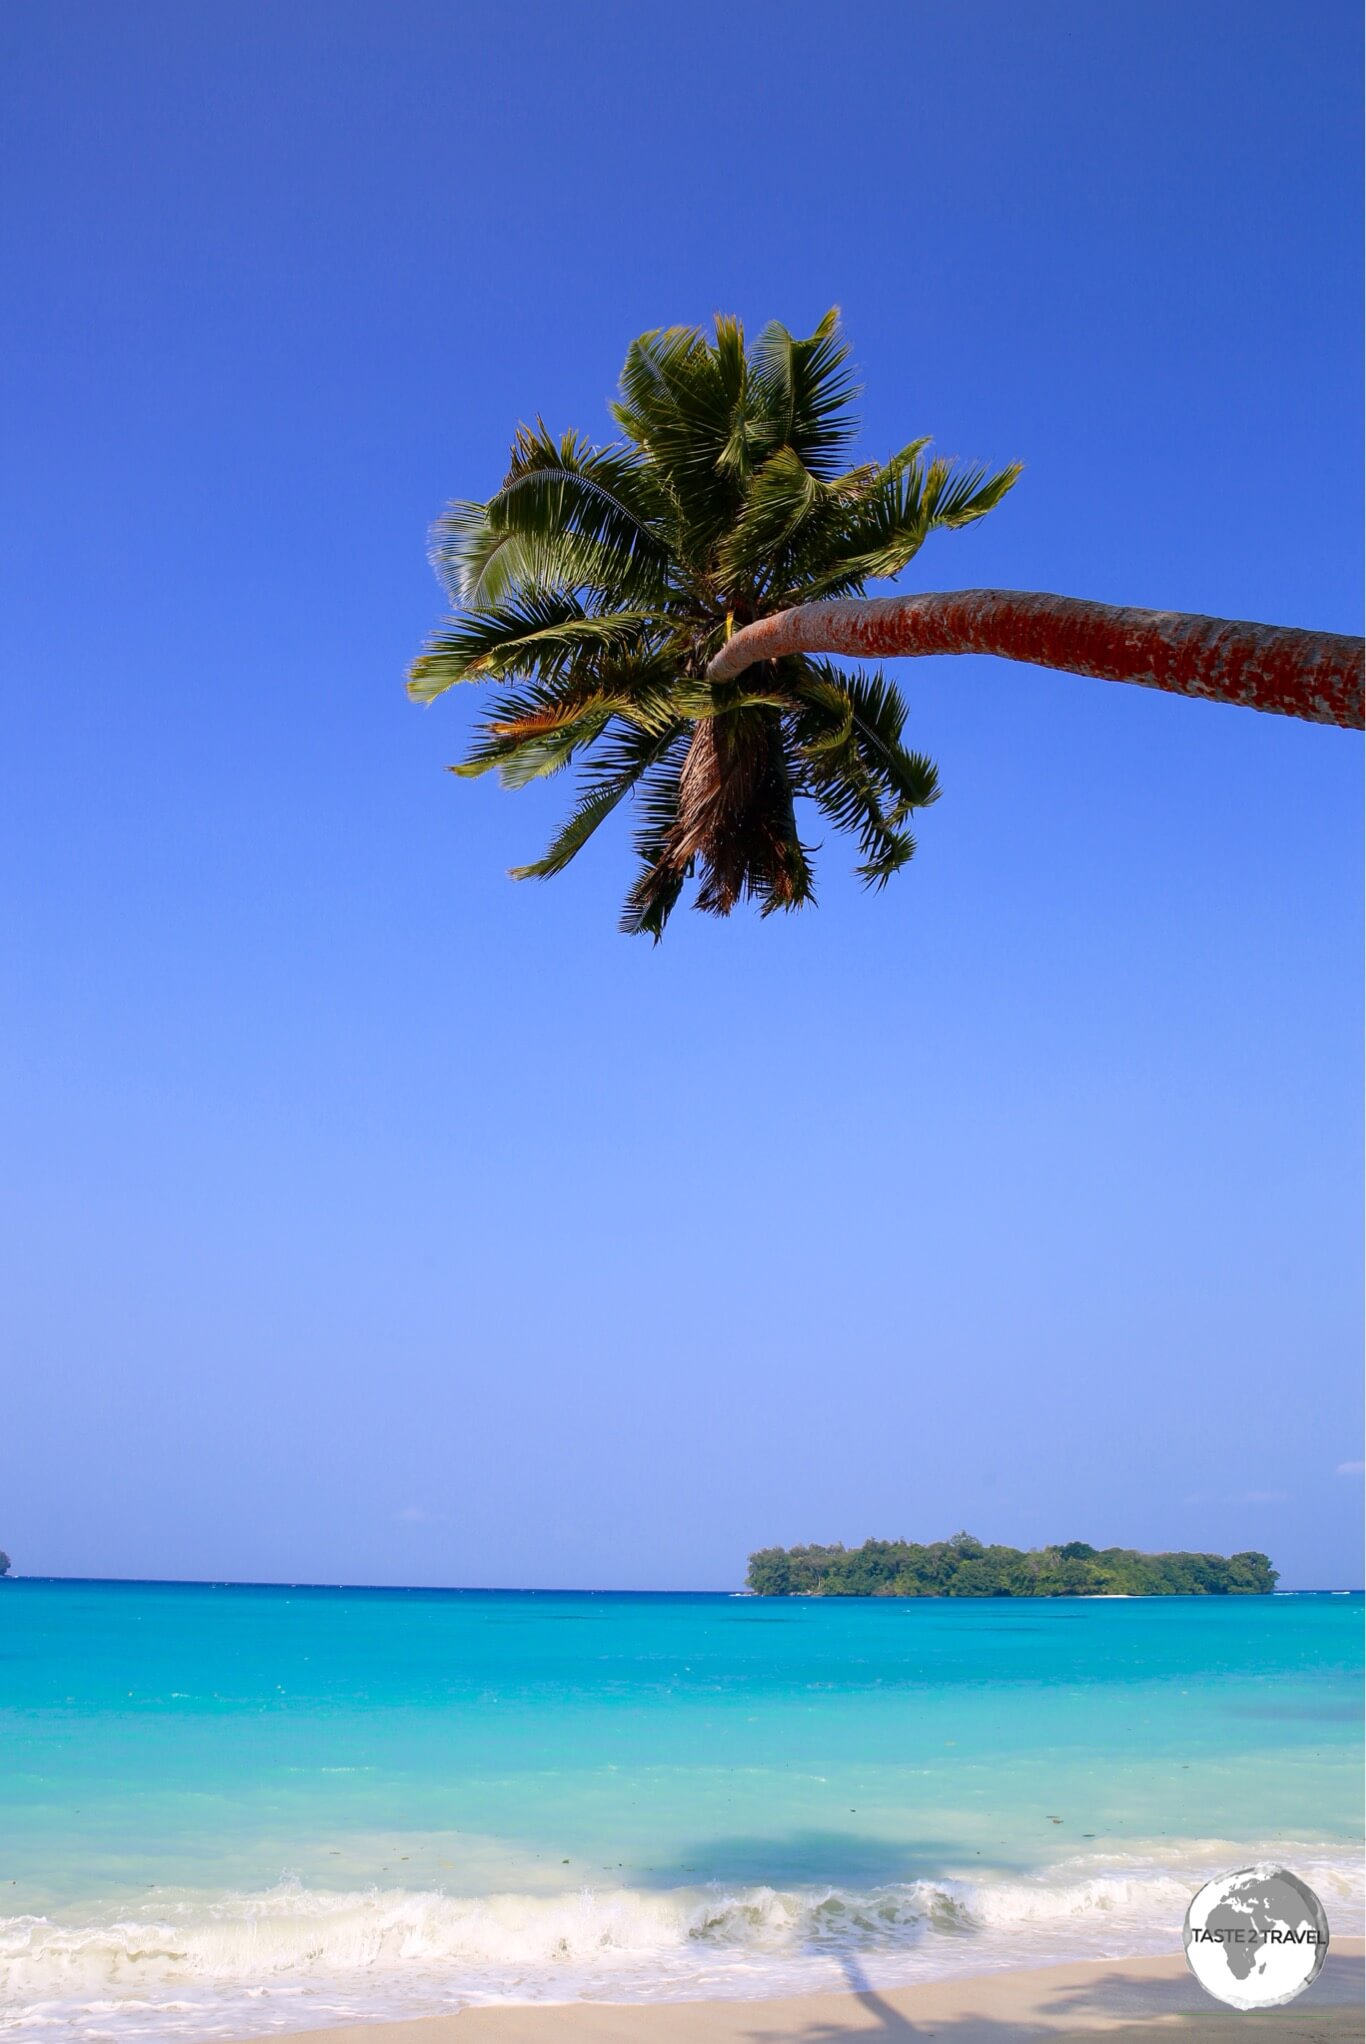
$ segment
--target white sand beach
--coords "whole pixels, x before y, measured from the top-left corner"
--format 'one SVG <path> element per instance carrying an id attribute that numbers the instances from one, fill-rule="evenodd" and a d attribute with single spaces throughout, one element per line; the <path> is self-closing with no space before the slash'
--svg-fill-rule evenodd
<path id="1" fill-rule="evenodd" d="M 1248 2015 L 1219 2007 L 1192 1979 L 1182 1954 L 1094 1961 L 1035 1969 L 1008 1970 L 895 1989 L 753 2001 L 698 2001 L 640 2005 L 586 2003 L 487 2007 L 395 2023 L 363 2024 L 301 2033 L 312 2044 L 844 2044 L 844 2040 L 908 2044 L 933 2038 L 944 2044 L 1015 2044 L 1015 2040 L 1064 2040 L 1103 2034 L 1109 2044 L 1159 2044 L 1163 2038 L 1193 2037 L 1205 2044 L 1234 2044 L 1254 2038 L 1309 2044 L 1359 2044 L 1366 2032 L 1363 2004 L 1366 1941 L 1337 1939 L 1314 1986 L 1287 2008 Z"/>

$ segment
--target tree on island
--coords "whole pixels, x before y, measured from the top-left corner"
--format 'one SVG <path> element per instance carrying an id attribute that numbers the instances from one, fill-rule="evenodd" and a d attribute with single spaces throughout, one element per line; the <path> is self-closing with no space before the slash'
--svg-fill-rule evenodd
<path id="1" fill-rule="evenodd" d="M 5 1576 L 9 1572 L 11 1565 L 9 1556 L 2 1550 L 0 1550 L 0 1577 Z"/>
<path id="2" fill-rule="evenodd" d="M 764 1549 L 750 1556 L 747 1585 L 759 1595 L 895 1597 L 1041 1597 L 1079 1595 L 1214 1595 L 1269 1594 L 1279 1577 L 1264 1553 L 1248 1551 L 1230 1557 L 1188 1553 L 1148 1555 L 1118 1548 L 1100 1550 L 1078 1541 L 1025 1552 L 1004 1546 L 986 1545 L 964 1532 L 947 1541 L 930 1544 L 869 1540 L 853 1551 L 840 1545 Z"/>
<path id="3" fill-rule="evenodd" d="M 691 327 L 650 331 L 630 345 L 613 414 L 624 438 L 606 447 L 538 425 L 519 428 L 502 488 L 486 503 L 455 503 L 435 529 L 432 560 L 458 608 L 409 669 L 410 694 L 425 702 L 461 681 L 492 682 L 497 697 L 460 775 L 497 771 L 511 788 L 580 764 L 580 798 L 544 856 L 513 877 L 558 874 L 627 795 L 636 798 L 638 869 L 621 927 L 659 938 L 687 880 L 697 877 L 696 907 L 721 916 L 748 897 L 766 914 L 813 899 L 812 859 L 799 834 L 795 804 L 803 798 L 859 844 L 859 876 L 878 889 L 913 856 L 912 816 L 938 796 L 934 765 L 902 744 L 906 704 L 880 671 L 847 673 L 820 656 L 978 652 L 1358 728 L 1362 725 L 1362 642 L 1337 635 L 1110 606 L 1048 595 L 990 590 L 868 599 L 867 584 L 897 577 L 932 532 L 966 526 L 999 504 L 1021 470 L 958 470 L 914 441 L 884 462 L 845 468 L 856 433 L 848 353 L 834 311 L 804 340 L 773 323 L 747 348 L 740 322 L 718 316 L 713 341 Z"/>

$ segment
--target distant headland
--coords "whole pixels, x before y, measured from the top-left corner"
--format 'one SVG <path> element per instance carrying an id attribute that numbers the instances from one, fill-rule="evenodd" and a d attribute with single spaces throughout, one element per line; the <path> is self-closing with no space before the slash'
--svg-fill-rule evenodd
<path id="1" fill-rule="evenodd" d="M 983 1543 L 961 1532 L 950 1539 L 928 1545 L 870 1539 L 852 1550 L 840 1544 L 766 1548 L 749 1557 L 747 1588 L 760 1596 L 926 1597 L 1022 1597 L 1270 1594 L 1279 1576 L 1266 1555 L 1252 1550 L 1229 1557 L 1198 1553 L 1147 1554 L 1120 1548 L 1097 1549 L 1080 1540 L 1026 1551 Z"/>

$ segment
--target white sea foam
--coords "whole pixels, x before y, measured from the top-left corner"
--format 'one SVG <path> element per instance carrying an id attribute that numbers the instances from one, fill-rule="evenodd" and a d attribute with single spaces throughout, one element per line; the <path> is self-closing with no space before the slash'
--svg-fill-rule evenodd
<path id="1" fill-rule="evenodd" d="M 879 1985 L 1001 1966 L 1174 1948 L 1192 1889 L 1216 1870 L 1270 1857 L 1288 1864 L 1321 1894 L 1336 1934 L 1361 1934 L 1364 1886 L 1358 1857 L 1344 1849 L 1284 1841 L 1260 1845 L 1207 1842 L 1067 1859 L 1027 1877 L 963 1875 L 874 1887 L 594 1889 L 554 1896 L 499 1894 L 474 1899 L 400 1888 L 332 1893 L 288 1882 L 258 1894 L 162 1895 L 142 1914 L 89 1910 L 73 1922 L 26 1915 L 0 1920 L 0 2034 L 10 2040 L 137 2040 L 238 2035 L 360 2016 L 393 2016 L 505 1999 L 569 2000 L 583 1995 L 628 2000 L 773 1993 L 862 1984 Z"/>

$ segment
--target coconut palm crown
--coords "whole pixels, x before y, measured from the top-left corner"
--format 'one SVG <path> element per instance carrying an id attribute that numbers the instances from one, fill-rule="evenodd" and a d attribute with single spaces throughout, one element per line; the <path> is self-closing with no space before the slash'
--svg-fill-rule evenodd
<path id="1" fill-rule="evenodd" d="M 862 595 L 868 582 L 897 576 L 933 530 L 967 525 L 999 503 L 1020 469 L 959 471 L 915 440 L 885 463 L 845 467 L 856 434 L 849 352 L 833 310 L 806 340 L 773 323 L 748 347 L 739 321 L 718 316 L 712 340 L 693 327 L 649 331 L 630 345 L 612 412 L 622 438 L 601 447 L 570 431 L 557 439 L 540 423 L 517 430 L 503 487 L 486 503 L 455 502 L 433 530 L 432 562 L 457 607 L 409 670 L 410 694 L 427 701 L 460 681 L 490 682 L 497 693 L 460 776 L 496 771 L 511 788 L 574 766 L 580 777 L 574 809 L 543 857 L 513 877 L 548 877 L 563 870 L 613 809 L 632 796 L 639 870 L 626 899 L 621 928 L 658 938 L 687 881 L 697 878 L 696 907 L 723 916 L 747 896 L 766 914 L 813 900 L 812 851 L 798 831 L 799 799 L 857 840 L 863 881 L 880 889 L 914 854 L 909 818 L 938 795 L 934 766 L 902 743 L 906 704 L 880 671 L 846 671 L 802 652 L 760 663 L 732 682 L 708 683 L 706 667 L 735 630 L 802 601 Z"/>

